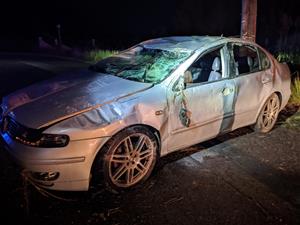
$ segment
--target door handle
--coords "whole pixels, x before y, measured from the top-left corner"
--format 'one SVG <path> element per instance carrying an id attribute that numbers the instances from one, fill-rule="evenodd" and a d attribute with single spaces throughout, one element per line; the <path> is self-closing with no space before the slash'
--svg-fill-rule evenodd
<path id="1" fill-rule="evenodd" d="M 235 90 L 232 88 L 225 87 L 222 91 L 222 93 L 225 97 L 226 96 L 230 94 Z"/>

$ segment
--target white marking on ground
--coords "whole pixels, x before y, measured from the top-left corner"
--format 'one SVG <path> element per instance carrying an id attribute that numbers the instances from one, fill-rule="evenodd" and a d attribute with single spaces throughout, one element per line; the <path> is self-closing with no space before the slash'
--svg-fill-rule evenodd
<path id="1" fill-rule="evenodd" d="M 199 152 L 195 153 L 189 156 L 191 157 L 195 160 L 199 162 L 199 163 L 203 163 L 204 162 L 204 158 L 211 158 L 215 157 L 219 155 L 217 152 L 207 149 L 208 150 L 203 150 Z"/>

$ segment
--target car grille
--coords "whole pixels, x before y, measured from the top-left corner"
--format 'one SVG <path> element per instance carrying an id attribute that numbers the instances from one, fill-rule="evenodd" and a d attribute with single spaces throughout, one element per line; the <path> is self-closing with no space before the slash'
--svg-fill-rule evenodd
<path id="1" fill-rule="evenodd" d="M 17 123 L 13 120 L 12 119 L 8 119 L 6 127 L 6 131 L 11 135 L 9 136 L 15 137 L 20 136 L 24 133 L 26 132 L 24 128 L 23 130 L 23 127 L 22 127 Z"/>
<path id="2" fill-rule="evenodd" d="M 4 118 L 0 118 L 0 130 L 3 134 L 5 132 L 6 128 L 6 123 L 7 123 Z"/>
<path id="3" fill-rule="evenodd" d="M 20 124 L 13 119 L 9 117 L 4 117 L 2 122 L 1 129 L 3 133 L 7 133 L 14 139 L 21 139 L 25 141 L 35 141 L 39 140 L 40 136 L 40 132 L 37 130 L 29 128 L 27 128 L 24 126 Z"/>

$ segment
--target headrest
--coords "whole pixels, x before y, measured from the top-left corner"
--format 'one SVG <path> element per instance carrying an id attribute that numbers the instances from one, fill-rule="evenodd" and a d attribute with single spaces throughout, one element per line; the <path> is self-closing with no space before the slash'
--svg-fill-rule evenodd
<path id="1" fill-rule="evenodd" d="M 253 60 L 249 55 L 247 58 L 247 62 L 249 67 L 252 68 L 253 64 Z"/>
<path id="2" fill-rule="evenodd" d="M 219 71 L 221 69 L 221 65 L 220 58 L 219 57 L 215 57 L 215 58 L 212 65 L 212 70 L 215 71 Z"/>

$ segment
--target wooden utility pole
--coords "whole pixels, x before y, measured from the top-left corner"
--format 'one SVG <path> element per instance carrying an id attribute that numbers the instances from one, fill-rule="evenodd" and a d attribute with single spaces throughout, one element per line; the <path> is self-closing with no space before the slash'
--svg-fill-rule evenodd
<path id="1" fill-rule="evenodd" d="M 256 37 L 256 29 L 257 9 L 257 0 L 242 0 L 242 9 L 241 28 L 241 38 L 245 39 L 246 40 L 254 41 L 255 43 Z"/>

